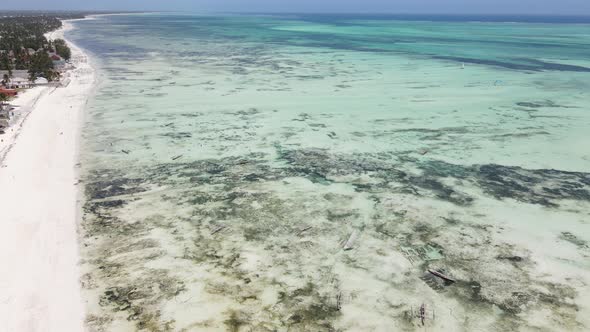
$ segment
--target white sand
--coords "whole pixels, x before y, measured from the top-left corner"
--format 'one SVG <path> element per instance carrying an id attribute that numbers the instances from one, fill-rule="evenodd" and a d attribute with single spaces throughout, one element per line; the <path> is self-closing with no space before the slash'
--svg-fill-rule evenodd
<path id="1" fill-rule="evenodd" d="M 35 87 L 21 92 L 17 98 L 9 103 L 11 105 L 15 107 L 14 116 L 10 121 L 10 128 L 7 129 L 6 133 L 0 136 L 0 165 L 6 155 L 10 150 L 14 144 L 13 144 L 21 131 L 20 129 L 22 126 L 24 121 L 34 108 L 40 98 L 49 91 L 49 87 Z"/>
<path id="2" fill-rule="evenodd" d="M 21 126 L 17 126 L 1 148 L 7 151 L 0 169 L 0 261 L 2 265 L 0 276 L 0 331 L 83 331 L 84 307 L 80 293 L 77 225 L 79 216 L 77 174 L 75 166 L 78 161 L 77 153 L 84 108 L 94 83 L 94 72 L 81 50 L 70 43 L 73 55 L 72 60 L 76 68 L 68 73 L 70 84 L 66 87 L 54 88 L 28 93 L 14 101 L 34 108 Z M 60 37 L 71 25 L 66 22 L 63 30 L 52 33 L 52 38 Z M 33 101 L 36 96 L 41 96 L 35 105 Z"/>

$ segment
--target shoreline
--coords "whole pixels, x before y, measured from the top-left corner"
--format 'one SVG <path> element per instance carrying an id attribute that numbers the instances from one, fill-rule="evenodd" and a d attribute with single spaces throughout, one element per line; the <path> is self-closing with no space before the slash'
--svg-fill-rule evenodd
<path id="1" fill-rule="evenodd" d="M 65 87 L 49 88 L 36 92 L 36 103 L 27 104 L 31 109 L 12 126 L 11 142 L 2 145 L 3 156 L 0 171 L 0 199 L 3 203 L 3 221 L 0 225 L 0 258 L 4 263 L 3 273 L 0 277 L 0 320 L 8 331 L 85 331 L 85 306 L 81 295 L 78 227 L 81 215 L 80 208 L 81 189 L 78 185 L 79 173 L 78 168 L 80 142 L 86 104 L 93 94 L 96 83 L 95 71 L 86 52 L 65 37 L 64 33 L 74 27 L 64 19 L 62 28 L 47 34 L 51 38 L 65 38 L 71 49 L 74 68 L 65 73 L 63 81 L 70 81 Z M 13 102 L 18 103 L 25 100 L 20 96 Z"/>

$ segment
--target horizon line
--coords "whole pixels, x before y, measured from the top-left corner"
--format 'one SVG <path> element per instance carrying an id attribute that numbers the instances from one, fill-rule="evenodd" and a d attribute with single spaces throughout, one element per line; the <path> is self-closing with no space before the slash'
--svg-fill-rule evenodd
<path id="1" fill-rule="evenodd" d="M 434 12 L 385 12 L 381 11 L 377 12 L 368 11 L 364 12 L 352 11 L 223 11 L 201 10 L 121 10 L 99 9 L 0 9 L 0 13 L 5 12 L 56 12 L 93 13 L 186 13 L 230 14 L 288 14 L 292 15 L 299 14 L 313 15 L 332 14 L 367 15 L 385 16 L 390 15 L 409 15 L 426 16 L 430 15 L 447 16 L 519 16 L 536 17 L 540 16 L 561 17 L 590 17 L 590 13 L 586 14 L 554 13 L 480 13 L 476 12 L 462 13 Z"/>

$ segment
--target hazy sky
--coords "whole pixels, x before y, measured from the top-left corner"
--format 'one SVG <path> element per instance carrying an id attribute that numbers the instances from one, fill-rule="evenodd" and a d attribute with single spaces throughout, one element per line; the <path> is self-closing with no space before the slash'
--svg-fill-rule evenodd
<path id="1" fill-rule="evenodd" d="M 0 0 L 0 9 L 37 9 L 41 10 L 52 9 L 103 10 L 156 10 L 179 11 L 247 11 L 270 12 L 354 12 L 377 13 L 381 12 L 398 13 L 453 13 L 457 14 L 474 13 L 501 14 L 565 14 L 590 15 L 590 0 L 15 0 Z"/>

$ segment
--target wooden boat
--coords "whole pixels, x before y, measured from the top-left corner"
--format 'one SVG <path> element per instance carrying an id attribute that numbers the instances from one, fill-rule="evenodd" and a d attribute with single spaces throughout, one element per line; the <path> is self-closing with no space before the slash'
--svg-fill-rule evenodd
<path id="1" fill-rule="evenodd" d="M 428 272 L 433 275 L 438 277 L 446 281 L 454 283 L 456 280 L 442 273 L 432 269 L 428 269 Z"/>

